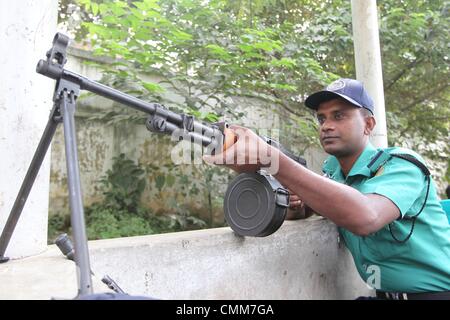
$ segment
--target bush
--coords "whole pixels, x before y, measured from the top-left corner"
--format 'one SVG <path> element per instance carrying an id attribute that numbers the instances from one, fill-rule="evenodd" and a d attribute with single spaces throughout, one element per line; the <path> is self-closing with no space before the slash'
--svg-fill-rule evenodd
<path id="1" fill-rule="evenodd" d="M 122 154 L 114 158 L 112 169 L 107 171 L 106 175 L 100 179 L 102 193 L 105 197 L 102 201 L 85 208 L 86 228 L 88 240 L 136 236 L 205 228 L 207 224 L 202 220 L 192 216 L 185 210 L 177 210 L 181 213 L 171 214 L 166 216 L 156 215 L 140 205 L 140 198 L 145 186 L 144 171 Z M 64 214 L 56 214 L 49 218 L 48 240 L 50 244 L 61 233 L 71 233 L 70 222 L 70 215 Z"/>
<path id="2" fill-rule="evenodd" d="M 125 211 L 116 211 L 106 208 L 98 208 L 98 210 L 91 212 L 86 223 L 87 227 L 87 235 L 89 240 L 110 238 L 123 237 L 138 235 L 150 234 L 155 233 L 149 222 L 141 217 L 135 216 Z"/>

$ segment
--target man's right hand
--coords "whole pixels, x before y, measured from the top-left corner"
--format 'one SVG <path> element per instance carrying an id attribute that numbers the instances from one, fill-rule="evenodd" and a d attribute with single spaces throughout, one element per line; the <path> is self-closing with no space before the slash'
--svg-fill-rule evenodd
<path id="1" fill-rule="evenodd" d="M 278 172 L 279 155 L 281 151 L 271 146 L 254 132 L 247 128 L 235 125 L 230 125 L 228 129 L 236 143 L 227 146 L 227 148 L 221 153 L 214 155 L 204 155 L 203 159 L 206 163 L 220 165 L 225 165 L 230 168 L 239 173 L 248 172 L 256 172 L 262 168 L 270 174 L 274 174 Z"/>
<path id="2" fill-rule="evenodd" d="M 292 220 L 305 219 L 309 217 L 313 214 L 312 210 L 308 207 L 305 204 L 300 198 L 298 195 L 292 193 L 292 191 L 288 189 L 289 193 L 290 193 L 289 202 L 289 207 L 287 210 L 287 214 L 285 220 Z"/>

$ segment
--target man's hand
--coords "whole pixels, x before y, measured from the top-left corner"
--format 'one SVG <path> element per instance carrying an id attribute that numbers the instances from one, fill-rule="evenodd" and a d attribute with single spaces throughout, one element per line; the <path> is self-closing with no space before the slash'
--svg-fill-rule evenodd
<path id="1" fill-rule="evenodd" d="M 289 193 L 290 193 L 289 202 L 289 207 L 287 210 L 286 220 L 290 220 L 305 219 L 309 217 L 313 214 L 312 210 L 306 206 L 304 202 L 300 199 L 298 195 L 292 193 L 292 191 L 288 189 Z"/>
<path id="2" fill-rule="evenodd" d="M 268 144 L 251 130 L 247 128 L 235 125 L 231 125 L 229 128 L 237 138 L 236 142 L 221 153 L 212 156 L 208 155 L 203 156 L 203 160 L 210 164 L 225 165 L 240 173 L 245 172 L 255 172 L 262 168 L 263 168 L 271 174 L 275 174 L 278 170 L 279 156 L 279 151 Z"/>

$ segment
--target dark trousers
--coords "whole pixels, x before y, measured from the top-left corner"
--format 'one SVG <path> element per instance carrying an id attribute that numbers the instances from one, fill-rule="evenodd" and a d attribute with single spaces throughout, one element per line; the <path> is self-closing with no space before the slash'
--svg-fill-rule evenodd
<path id="1" fill-rule="evenodd" d="M 377 291 L 376 294 L 376 298 L 380 300 L 450 300 L 450 291 L 436 292 L 411 293 L 397 293 Z"/>

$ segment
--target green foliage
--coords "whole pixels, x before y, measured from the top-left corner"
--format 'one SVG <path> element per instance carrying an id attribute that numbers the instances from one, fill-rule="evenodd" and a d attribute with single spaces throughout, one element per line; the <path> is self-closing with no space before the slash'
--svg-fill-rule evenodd
<path id="1" fill-rule="evenodd" d="M 105 198 L 104 202 L 108 208 L 116 210 L 124 210 L 130 212 L 136 212 L 140 201 L 140 198 L 145 187 L 146 181 L 143 176 L 145 171 L 129 159 L 126 159 L 124 154 L 120 154 L 119 156 L 113 158 L 113 165 L 111 169 L 107 171 L 105 176 L 99 181 L 102 184 L 103 194 Z"/>
<path id="2" fill-rule="evenodd" d="M 306 95 L 322 87 L 337 77 L 355 77 L 353 50 L 350 1 L 270 0 L 251 1 L 225 0 L 198 1 L 192 0 L 139 0 L 131 2 L 107 0 L 77 0 L 87 12 L 79 39 L 90 39 L 96 54 L 112 57 L 118 62 L 110 66 L 104 66 L 108 81 L 120 89 L 127 90 L 146 100 L 161 102 L 171 108 L 200 116 L 213 115 L 207 119 L 227 117 L 232 121 L 240 118 L 241 107 L 236 97 L 250 97 L 259 100 L 265 107 L 276 111 L 283 121 L 282 144 L 297 145 L 301 142 L 305 147 L 317 141 L 312 114 L 301 106 Z M 390 144 L 406 144 L 445 166 L 450 153 L 448 141 L 450 130 L 448 40 L 449 10 L 448 1 L 402 0 L 378 1 L 379 22 L 388 128 Z M 149 82 L 142 78 L 146 73 L 158 76 L 159 81 Z M 181 99 L 172 99 L 167 92 L 176 93 Z"/>
<path id="3" fill-rule="evenodd" d="M 158 191 L 157 198 L 166 200 L 164 204 L 167 211 L 175 214 L 168 214 L 174 221 L 178 221 L 177 224 L 181 229 L 185 224 L 193 223 L 199 226 L 206 226 L 206 224 L 197 218 L 190 215 L 184 204 L 190 199 L 194 197 L 201 200 L 202 208 L 206 209 L 209 216 L 208 227 L 220 227 L 224 225 L 223 218 L 220 222 L 213 216 L 218 212 L 222 211 L 224 190 L 222 186 L 227 186 L 228 182 L 231 177 L 230 170 L 222 167 L 206 165 L 207 164 L 187 165 L 176 165 L 170 162 L 159 166 L 155 166 L 151 164 L 147 165 L 146 170 L 150 187 Z M 187 174 L 189 168 L 191 172 Z"/>
<path id="4" fill-rule="evenodd" d="M 325 70 L 315 57 L 318 52 L 314 44 L 296 30 L 298 26 L 288 19 L 276 22 L 258 14 L 252 15 L 252 23 L 248 23 L 248 12 L 225 1 L 200 2 L 191 0 L 135 1 L 126 7 L 122 1 L 103 0 L 94 5 L 95 1 L 83 0 L 78 2 L 95 17 L 83 24 L 96 54 L 113 57 L 119 63 L 103 67 L 107 76 L 103 81 L 146 100 L 157 101 L 175 110 L 189 113 L 208 121 L 214 121 L 219 118 L 239 119 L 242 108 L 234 97 L 251 97 L 276 110 L 283 115 L 294 113 L 307 118 L 311 118 L 310 112 L 297 106 L 305 94 L 335 79 L 337 75 Z M 255 10 L 270 10 L 279 5 L 279 1 L 263 2 L 264 6 L 255 6 Z M 142 78 L 147 73 L 158 76 L 158 82 L 150 82 Z M 174 99 L 168 92 L 176 94 L 181 99 Z M 303 132 L 297 132 L 296 136 L 304 137 Z M 313 6 L 307 5 L 309 13 Z M 291 121 L 289 115 L 285 121 Z M 298 120 L 292 119 L 293 124 Z"/>
<path id="5" fill-rule="evenodd" d="M 176 211 L 172 214 L 168 215 L 154 215 L 149 210 L 142 207 L 140 199 L 146 185 L 144 176 L 149 173 L 129 159 L 127 159 L 123 153 L 117 157 L 113 158 L 113 163 L 112 167 L 101 180 L 101 187 L 104 197 L 103 202 L 93 205 L 86 210 L 88 237 L 91 239 L 109 237 L 122 237 L 136 235 L 160 233 L 195 229 L 202 228 L 206 225 L 201 219 L 193 217 L 186 210 L 182 211 Z M 166 179 L 166 175 L 158 174 L 155 178 L 155 185 L 160 193 L 166 182 L 170 182 L 170 178 Z"/>
<path id="6" fill-rule="evenodd" d="M 137 215 L 128 211 L 114 210 L 101 204 L 90 206 L 86 211 L 86 215 L 87 235 L 90 240 L 99 239 L 151 234 L 172 231 L 172 228 L 163 225 L 162 220 L 155 216 L 149 215 L 145 217 Z"/>
<path id="7" fill-rule="evenodd" d="M 193 216 L 177 202 L 172 213 L 165 215 L 155 215 L 149 209 L 142 207 L 140 199 L 145 186 L 144 170 L 122 154 L 114 158 L 112 168 L 106 172 L 105 176 L 101 178 L 101 190 L 104 196 L 103 201 L 91 205 L 85 208 L 87 236 L 89 240 L 154 234 L 206 228 L 206 222 L 199 218 Z M 48 239 L 51 244 L 60 233 L 71 233 L 70 222 L 70 215 L 56 214 L 49 218 Z M 164 185 L 169 185 L 175 182 L 170 176 L 158 175 L 157 179 L 160 193 Z"/>
<path id="8" fill-rule="evenodd" d="M 417 1 L 412 5 L 387 3 L 380 7 L 382 17 L 380 21 L 383 59 L 384 63 L 386 102 L 390 117 L 387 118 L 390 131 L 390 141 L 396 143 L 407 140 L 413 140 L 415 148 L 422 149 L 430 158 L 440 159 L 439 153 L 443 152 L 447 159 L 450 152 L 448 143 L 450 127 L 449 88 L 448 74 L 449 70 L 448 55 L 448 26 L 449 20 L 448 3 L 441 1 Z M 448 141 L 441 151 L 436 152 L 433 147 L 440 141 Z"/>
<path id="9" fill-rule="evenodd" d="M 206 223 L 202 220 L 187 213 L 183 214 L 155 215 L 145 210 L 141 210 L 138 215 L 128 211 L 119 211 L 111 209 L 101 204 L 96 204 L 86 209 L 86 217 L 87 235 L 89 240 L 144 235 L 200 229 L 206 227 Z"/>

